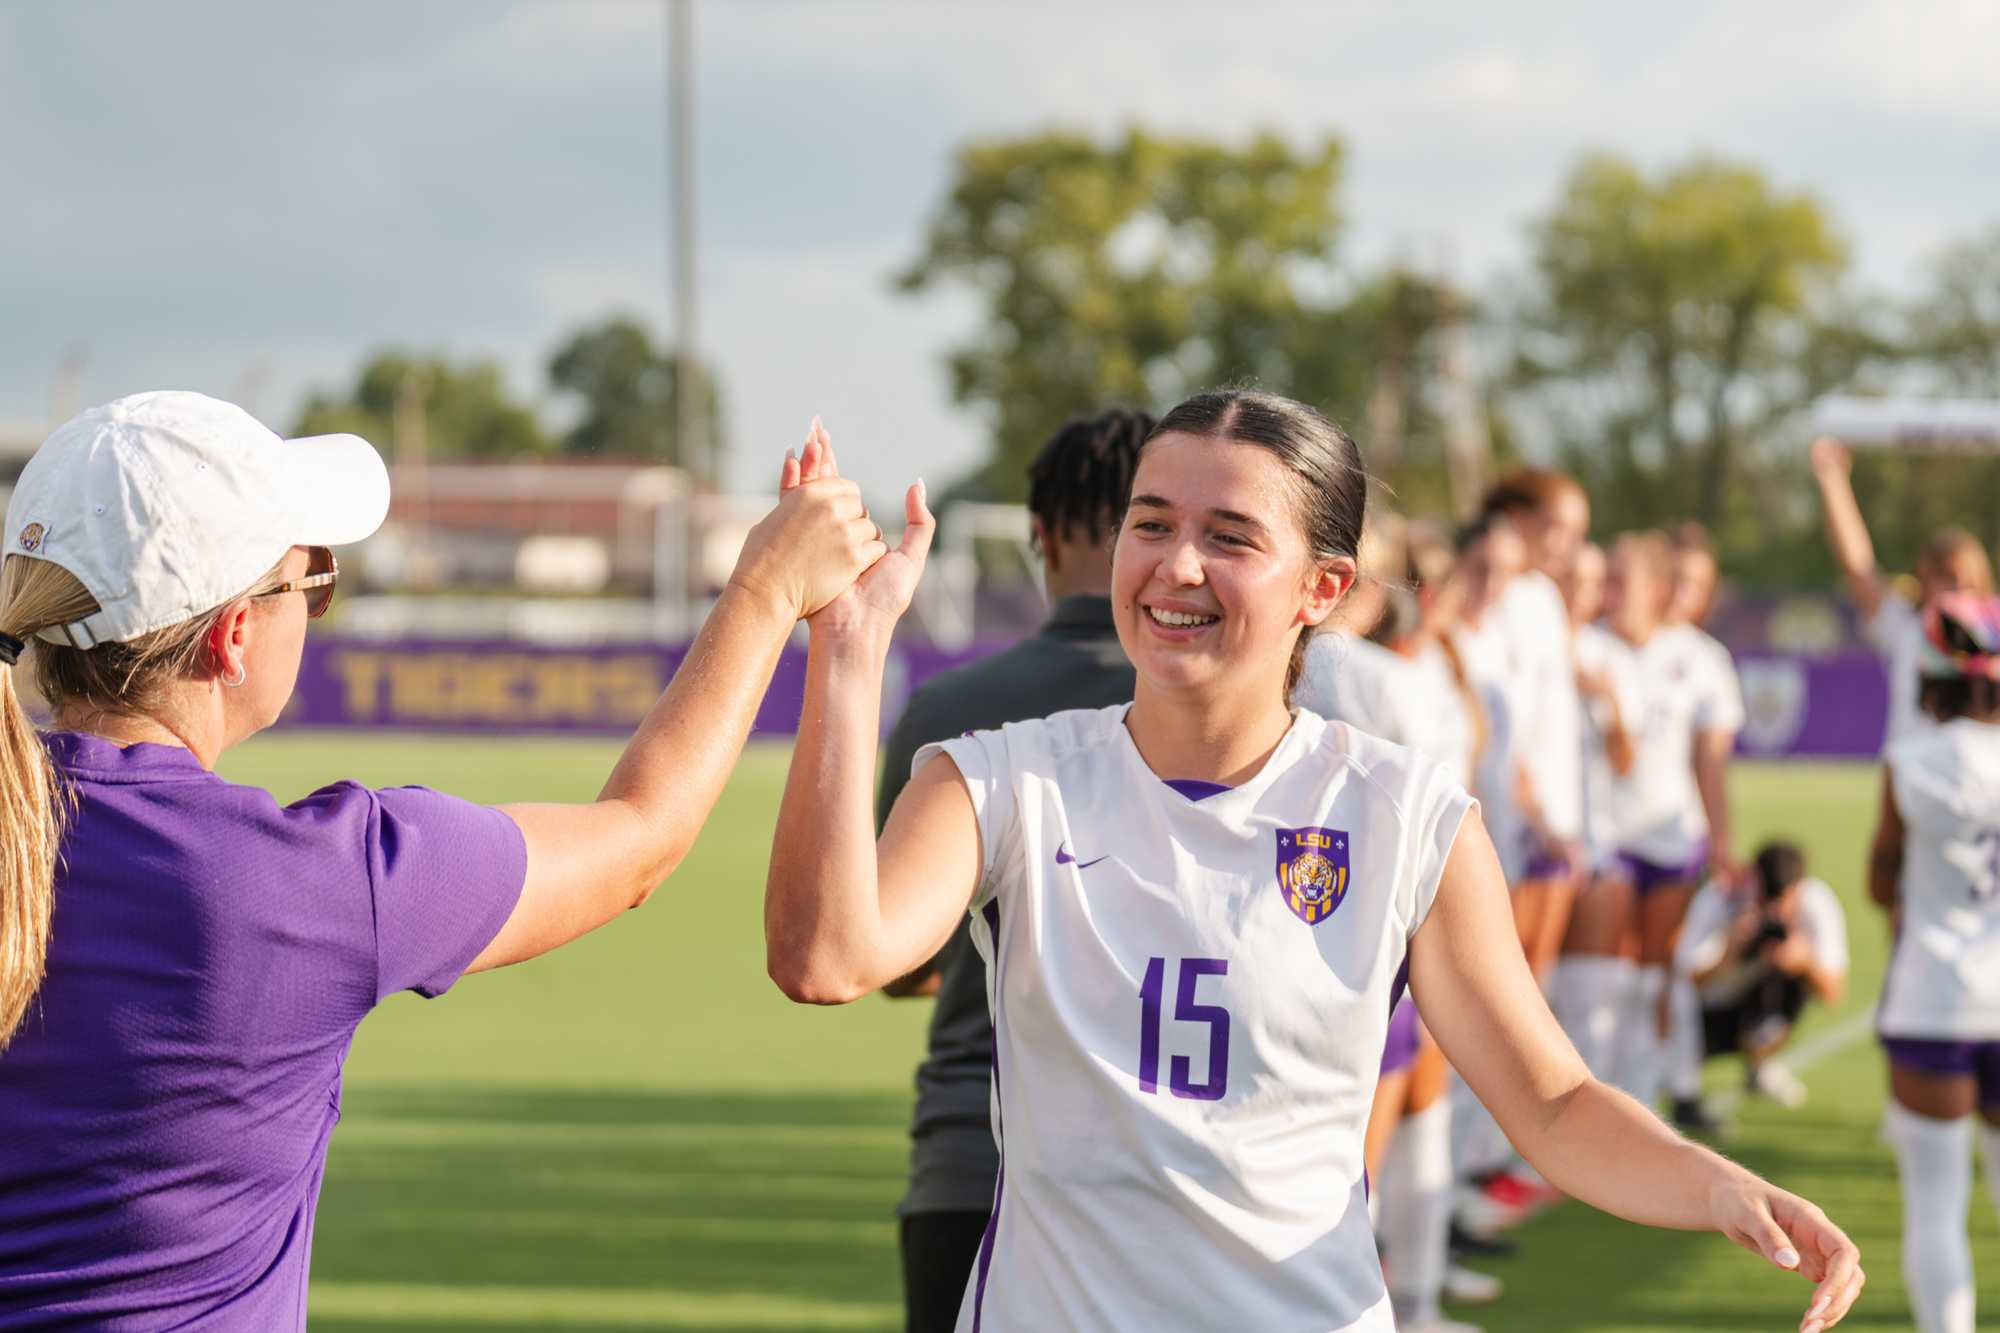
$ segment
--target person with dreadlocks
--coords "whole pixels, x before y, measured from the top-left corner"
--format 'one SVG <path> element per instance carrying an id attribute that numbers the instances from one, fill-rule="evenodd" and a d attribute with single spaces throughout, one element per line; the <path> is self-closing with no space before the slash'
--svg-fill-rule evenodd
<path id="1" fill-rule="evenodd" d="M 1925 1333 L 1971 1333 L 1975 1326 L 1975 1288 L 1967 1227 L 1975 1131 L 1985 1153 L 1988 1185 L 2000 1207 L 2000 598 L 1955 592 L 1932 599 L 1923 612 L 1924 639 L 1916 663 L 1918 705 L 1935 725 L 1906 731 L 1887 748 L 1879 821 L 1869 865 L 1870 896 L 1891 913 L 1896 936 L 1876 1023 L 1888 1058 L 1891 1099 L 1885 1111 L 1885 1134 L 1896 1154 L 1904 1207 L 1903 1266 L 1917 1327 Z"/>
<path id="2" fill-rule="evenodd" d="M 910 778 L 912 758 L 923 745 L 1065 709 L 1102 707 L 1131 700 L 1135 674 L 1118 641 L 1110 600 L 1111 552 L 1128 499 L 1140 445 L 1153 428 L 1153 419 L 1140 411 L 1112 410 L 1092 418 L 1070 420 L 1047 442 L 1029 468 L 1031 528 L 1043 563 L 1051 614 L 1036 634 L 988 658 L 933 678 L 916 692 L 886 742 L 878 805 L 879 826 Z M 926 1057 L 918 1069 L 910 1185 L 899 1208 L 907 1326 L 911 1333 L 953 1329 L 994 1199 L 999 1160 L 989 1116 L 994 1036 L 986 994 L 986 969 L 962 923 L 935 959 L 885 989 L 894 996 L 936 995 Z"/>

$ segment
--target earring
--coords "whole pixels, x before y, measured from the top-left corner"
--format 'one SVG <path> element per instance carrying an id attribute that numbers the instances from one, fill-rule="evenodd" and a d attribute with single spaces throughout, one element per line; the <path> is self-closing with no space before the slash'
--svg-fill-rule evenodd
<path id="1" fill-rule="evenodd" d="M 233 677 L 225 675 L 220 682 L 227 688 L 237 688 L 243 685 L 247 678 L 247 668 L 239 664 Z"/>

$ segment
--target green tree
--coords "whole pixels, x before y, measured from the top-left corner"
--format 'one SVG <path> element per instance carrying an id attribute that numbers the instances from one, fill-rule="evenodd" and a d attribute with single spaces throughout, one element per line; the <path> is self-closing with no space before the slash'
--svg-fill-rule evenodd
<path id="1" fill-rule="evenodd" d="M 578 422 L 561 440 L 564 453 L 583 456 L 611 456 L 700 465 L 706 459 L 689 459 L 679 437 L 679 366 L 671 351 L 656 348 L 643 325 L 631 317 L 616 316 L 574 333 L 554 354 L 549 363 L 549 380 L 557 390 L 578 396 L 584 409 Z M 712 457 L 722 437 L 719 395 L 712 374 L 698 375 L 705 446 Z"/>
<path id="2" fill-rule="evenodd" d="M 1732 495 L 1748 495 L 1744 444 L 1761 440 L 1806 400 L 1852 377 L 1869 341 L 1838 316 L 1834 296 L 1847 261 L 1845 245 L 1825 211 L 1808 195 L 1780 191 L 1756 167 L 1702 156 L 1651 177 L 1626 160 L 1599 154 L 1585 159 L 1567 179 L 1554 206 L 1533 228 L 1536 288 L 1523 313 L 1519 380 L 1536 390 L 1529 418 L 1593 484 L 1612 527 L 1696 515 L 1713 526 L 1723 519 Z"/>
<path id="3" fill-rule="evenodd" d="M 309 399 L 295 430 L 299 434 L 354 432 L 388 451 L 402 439 L 406 444 L 413 413 L 422 419 L 425 455 L 432 459 L 498 459 L 545 455 L 552 446 L 531 408 L 511 398 L 498 365 L 485 360 L 455 365 L 438 356 L 416 357 L 395 350 L 375 354 L 362 368 L 352 390 L 343 395 L 316 395 Z M 397 429 L 400 411 L 404 429 Z"/>
<path id="4" fill-rule="evenodd" d="M 897 279 L 911 293 L 951 284 L 971 291 L 983 306 L 980 329 L 948 355 L 953 398 L 985 414 L 995 443 L 991 462 L 964 489 L 990 496 L 1021 497 L 1026 461 L 1062 419 L 1119 403 L 1155 407 L 1216 383 L 1249 382 L 1323 406 L 1351 422 L 1365 403 L 1373 362 L 1356 349 L 1380 340 L 1380 323 L 1356 315 L 1334 264 L 1342 148 L 1331 136 L 1301 150 L 1267 132 L 1239 146 L 1131 130 L 1104 142 L 1073 131 L 975 143 L 959 152 L 952 187 L 931 221 L 923 252 Z"/>
<path id="5" fill-rule="evenodd" d="M 1909 312 L 1908 352 L 1935 370 L 1943 388 L 1957 393 L 2000 398 L 2000 225 L 1994 225 L 1981 234 L 1949 246 L 1932 266 L 1928 289 Z"/>

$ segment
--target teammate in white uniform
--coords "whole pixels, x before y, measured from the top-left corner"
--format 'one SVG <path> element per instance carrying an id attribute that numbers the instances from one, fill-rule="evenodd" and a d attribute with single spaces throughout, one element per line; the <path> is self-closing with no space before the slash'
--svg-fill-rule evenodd
<path id="1" fill-rule="evenodd" d="M 1524 949 L 1537 976 L 1547 978 L 1559 951 L 1578 888 L 1584 829 L 1581 704 L 1576 689 L 1569 620 L 1561 588 L 1589 531 L 1590 511 L 1586 494 L 1573 478 L 1549 468 L 1524 468 L 1502 477 L 1485 499 L 1485 510 L 1505 516 L 1520 532 L 1527 547 L 1528 567 L 1510 582 L 1498 610 L 1529 685 L 1524 701 L 1528 710 L 1517 729 L 1522 795 L 1530 846 L 1513 902 Z"/>
<path id="2" fill-rule="evenodd" d="M 1674 938 L 1707 858 L 1708 826 L 1695 775 L 1696 740 L 1712 703 L 1714 662 L 1692 636 L 1674 633 L 1658 623 L 1670 593 L 1670 548 L 1659 533 L 1630 533 L 1619 538 L 1612 551 L 1606 608 L 1614 640 L 1596 646 L 1608 675 L 1626 681 L 1621 717 L 1631 748 L 1631 766 L 1608 785 L 1610 821 L 1622 875 L 1637 895 L 1633 923 L 1618 935 L 1637 930 L 1639 981 L 1618 1024 L 1620 1084 L 1648 1106 L 1657 1098 L 1667 1056 L 1666 976 Z M 1611 940 L 1582 941 L 1584 953 L 1617 952 Z"/>
<path id="3" fill-rule="evenodd" d="M 1838 441 L 1822 437 L 1811 445 L 1811 464 L 1826 516 L 1830 543 L 1868 639 L 1883 658 L 1888 672 L 1889 710 L 1885 747 L 1905 734 L 1934 724 L 1918 705 L 1918 662 L 1923 650 L 1924 632 L 1920 610 L 1893 589 L 1876 564 L 1873 544 L 1852 486 L 1850 454 Z M 1948 593 L 1990 594 L 1993 590 L 1991 566 L 1979 539 L 1960 528 L 1948 528 L 1931 537 L 1915 561 L 1920 605 Z"/>
<path id="4" fill-rule="evenodd" d="M 1637 968 L 1626 947 L 1637 917 L 1633 885 L 1617 854 L 1617 831 L 1613 818 L 1613 793 L 1617 782 L 1630 774 L 1635 756 L 1630 727 L 1640 711 L 1642 691 L 1634 655 L 1624 639 L 1597 618 L 1607 607 L 1608 559 L 1593 545 L 1579 555 L 1565 593 L 1574 630 L 1573 649 L 1584 719 L 1583 774 L 1587 884 L 1578 897 L 1551 988 L 1551 1005 L 1594 1074 L 1612 1080 L 1619 1074 L 1620 1032 L 1634 1006 L 1638 989 Z"/>
<path id="5" fill-rule="evenodd" d="M 1505 518 L 1488 515 L 1469 526 L 1458 538 L 1458 563 L 1453 579 L 1460 609 L 1449 639 L 1478 701 L 1484 721 L 1484 740 L 1474 765 L 1472 789 L 1481 802 L 1483 816 L 1510 887 L 1520 882 L 1529 861 L 1531 837 L 1521 802 L 1521 727 L 1531 711 L 1535 682 L 1500 609 L 1506 590 L 1525 567 L 1526 549 L 1517 529 Z"/>
<path id="6" fill-rule="evenodd" d="M 1660 635 L 1681 647 L 1695 697 L 1693 777 L 1707 835 L 1709 872 L 1726 884 L 1744 883 L 1747 873 L 1734 854 L 1727 778 L 1736 740 L 1746 716 L 1739 676 L 1728 648 L 1702 628 L 1712 608 L 1719 572 L 1707 533 L 1699 523 L 1689 522 L 1676 527 L 1671 539 L 1672 587 Z M 1701 1067 L 1704 1053 L 1701 1003 L 1692 980 L 1670 968 L 1668 1054 L 1665 1076 L 1674 1122 L 1683 1129 L 1716 1132 L 1726 1127 L 1701 1101 Z"/>
<path id="7" fill-rule="evenodd" d="M 1378 1231 L 1387 1249 L 1389 1287 L 1398 1327 L 1408 1333 L 1480 1333 L 1476 1326 L 1445 1320 L 1441 1303 L 1451 1276 L 1459 1280 L 1454 1296 L 1494 1300 L 1501 1290 L 1497 1279 L 1451 1268 L 1449 1249 L 1452 1177 L 1449 1069 L 1441 1051 L 1423 1029 L 1413 1001 L 1405 996 L 1393 1013 L 1364 1141 L 1364 1155 Z M 1371 515 L 1360 548 L 1360 575 L 1332 618 L 1332 627 L 1311 636 L 1292 698 L 1294 704 L 1361 732 L 1400 744 L 1432 759 L 1455 785 L 1465 786 L 1471 765 L 1470 727 L 1458 689 L 1403 653 L 1426 638 L 1415 597 L 1403 583 L 1409 572 L 1400 517 Z"/>
<path id="8" fill-rule="evenodd" d="M 1974 1125 L 1986 1157 L 1988 1185 L 2000 1207 L 2000 601 L 1950 593 L 1927 608 L 1925 653 L 1919 664 L 1920 698 L 1936 725 L 1907 733 L 1888 748 L 1881 812 L 1870 862 L 1870 894 L 1896 917 L 1896 939 L 1876 1022 L 1889 1059 L 1892 1100 L 1886 1111 L 1886 1133 L 1895 1148 L 1904 1201 L 1903 1265 L 1917 1326 L 1924 1333 L 1971 1333 L 1976 1326 L 1972 1261 L 1967 1232 Z"/>
<path id="9" fill-rule="evenodd" d="M 1517 948 L 1503 880 L 1472 803 L 1431 761 L 1288 705 L 1301 631 L 1323 622 L 1351 583 L 1365 492 L 1358 450 L 1310 407 L 1233 389 L 1199 396 L 1168 412 L 1142 454 L 1114 557 L 1113 613 L 1138 677 L 1133 705 L 981 732 L 922 754 L 877 843 L 868 803 L 889 637 L 914 588 L 933 527 L 917 487 L 907 496 L 903 544 L 813 621 L 804 708 L 774 842 L 766 902 L 768 969 L 787 996 L 809 1003 L 850 1003 L 930 957 L 969 908 L 989 953 L 996 1034 L 995 1126 L 1004 1157 L 989 1234 L 960 1318 L 961 1330 L 1136 1329 L 1387 1330 L 1392 1323 L 1363 1197 L 1360 1144 L 1398 974 L 1404 967 L 1442 1045 L 1533 1162 L 1567 1193 L 1642 1223 L 1719 1231 L 1820 1283 L 1803 1328 L 1813 1333 L 1843 1316 L 1862 1282 L 1855 1247 L 1818 1209 L 1689 1142 L 1589 1075 L 1554 1023 Z"/>

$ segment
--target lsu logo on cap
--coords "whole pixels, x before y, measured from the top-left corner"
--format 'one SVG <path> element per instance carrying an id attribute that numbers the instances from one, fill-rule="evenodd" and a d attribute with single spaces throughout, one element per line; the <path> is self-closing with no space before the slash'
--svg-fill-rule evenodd
<path id="1" fill-rule="evenodd" d="M 1344 831 L 1320 827 L 1277 829 L 1276 840 L 1278 886 L 1288 908 L 1308 925 L 1315 925 L 1331 914 L 1342 902 L 1349 882 L 1348 836 Z"/>
<path id="2" fill-rule="evenodd" d="M 21 550 L 31 553 L 39 549 L 46 534 L 46 526 L 37 522 L 31 522 L 22 529 L 18 539 Z"/>

